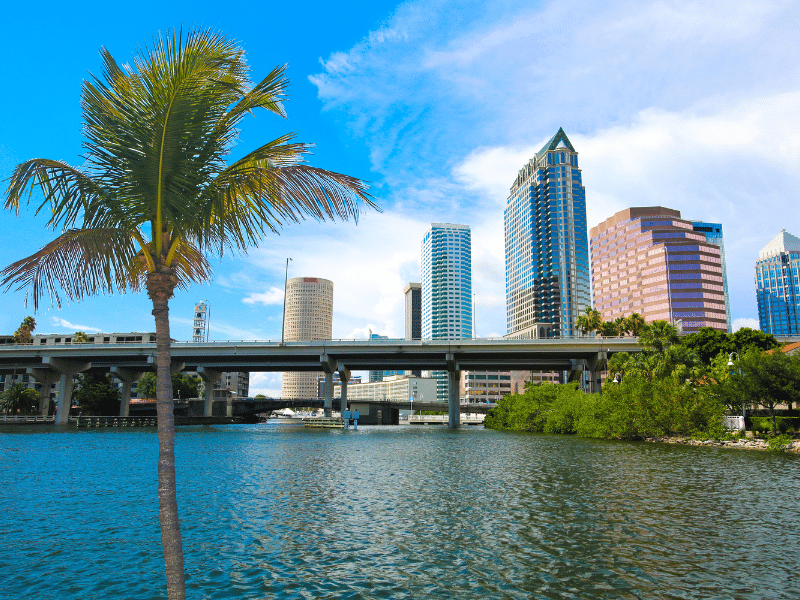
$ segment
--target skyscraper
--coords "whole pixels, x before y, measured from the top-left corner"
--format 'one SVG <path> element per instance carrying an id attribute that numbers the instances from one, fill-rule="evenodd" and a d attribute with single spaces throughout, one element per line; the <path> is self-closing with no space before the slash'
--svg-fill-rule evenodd
<path id="1" fill-rule="evenodd" d="M 421 339 L 470 339 L 472 332 L 471 240 L 470 226 L 444 223 L 433 223 L 425 233 L 421 246 L 421 280 L 422 318 Z M 432 372 L 437 381 L 437 400 L 444 402 L 448 400 L 447 374 L 443 372 Z"/>
<path id="2" fill-rule="evenodd" d="M 421 308 L 422 304 L 421 291 L 421 283 L 408 283 L 404 289 L 405 301 L 405 339 L 417 340 L 421 338 L 422 329 L 421 324 Z"/>
<path id="3" fill-rule="evenodd" d="M 759 316 L 760 330 L 775 335 L 800 335 L 800 239 L 783 230 L 761 250 L 755 268 L 755 278 Z"/>
<path id="4" fill-rule="evenodd" d="M 421 283 L 407 283 L 404 289 L 405 301 L 405 339 L 417 340 L 421 339 L 422 328 L 421 324 L 422 320 L 422 310 Z M 420 377 L 422 372 L 419 370 L 406 371 L 406 375 Z"/>
<path id="5" fill-rule="evenodd" d="M 635 207 L 623 210 L 591 229 L 594 307 L 607 322 L 639 312 L 646 321 L 667 320 L 680 326 L 683 332 L 694 332 L 705 326 L 727 331 L 726 299 L 724 293 L 720 247 L 706 241 L 704 233 L 694 231 L 692 222 L 681 218 L 680 211 L 658 206 L 654 207 Z"/>
<path id="6" fill-rule="evenodd" d="M 575 320 L 590 304 L 589 260 L 587 233 L 585 191 L 578 163 L 578 154 L 561 128 L 520 171 L 512 186 L 504 213 L 507 320 L 507 337 L 520 338 L 558 337 L 574 334 Z"/>
<path id="7" fill-rule="evenodd" d="M 286 308 L 284 317 L 285 341 L 306 341 L 331 340 L 332 334 L 333 282 L 327 279 L 307 277 L 296 277 L 288 280 L 286 287 Z M 284 372 L 282 378 L 282 397 L 289 399 L 305 399 L 318 397 L 317 379 L 321 372 Z"/>
<path id="8" fill-rule="evenodd" d="M 720 250 L 723 285 L 723 289 L 725 298 L 727 327 L 727 332 L 732 334 L 732 323 L 730 301 L 728 288 L 726 264 L 724 243 L 722 225 L 719 223 L 713 223 L 702 221 L 692 221 L 693 230 L 703 234 L 707 242 L 715 244 Z"/>

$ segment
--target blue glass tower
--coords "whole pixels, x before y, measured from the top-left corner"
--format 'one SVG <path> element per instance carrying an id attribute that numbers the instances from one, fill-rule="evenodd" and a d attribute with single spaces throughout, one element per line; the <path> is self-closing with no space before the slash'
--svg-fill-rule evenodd
<path id="1" fill-rule="evenodd" d="M 561 128 L 520 171 L 512 187 L 504 213 L 507 317 L 507 331 L 510 337 L 521 338 L 563 337 L 575 334 L 575 320 L 590 304 L 590 280 L 585 191 L 578 163 L 578 154 Z"/>
<path id="2" fill-rule="evenodd" d="M 701 221 L 692 221 L 693 230 L 704 234 L 706 241 L 719 247 L 720 251 L 723 285 L 725 299 L 727 326 L 728 333 L 732 333 L 732 321 L 728 286 L 724 244 L 722 226 L 720 223 L 712 223 Z"/>
<path id="3" fill-rule="evenodd" d="M 762 331 L 776 335 L 800 335 L 800 239 L 783 230 L 761 250 L 755 268 L 755 275 L 760 327 Z"/>
<path id="4" fill-rule="evenodd" d="M 468 339 L 472 337 L 471 239 L 470 226 L 444 223 L 433 223 L 425 233 L 421 247 L 421 259 L 422 339 L 444 340 L 449 339 Z M 437 381 L 437 399 L 446 403 L 448 398 L 447 374 L 443 372 L 432 372 Z"/>

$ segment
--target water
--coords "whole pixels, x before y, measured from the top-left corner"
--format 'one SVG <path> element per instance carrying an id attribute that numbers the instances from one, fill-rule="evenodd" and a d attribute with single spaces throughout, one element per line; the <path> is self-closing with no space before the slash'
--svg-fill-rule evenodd
<path id="1" fill-rule="evenodd" d="M 263 425 L 180 428 L 178 432 L 178 480 L 189 598 L 581 598 L 799 598 L 797 509 L 800 495 L 800 460 L 795 456 L 720 449 L 584 440 L 572 437 L 501 433 L 471 428 L 453 432 L 439 427 L 362 427 L 358 432 L 316 431 Z M 164 599 L 165 591 L 156 502 L 156 438 L 154 430 L 12 429 L 0 434 L 0 599 Z"/>

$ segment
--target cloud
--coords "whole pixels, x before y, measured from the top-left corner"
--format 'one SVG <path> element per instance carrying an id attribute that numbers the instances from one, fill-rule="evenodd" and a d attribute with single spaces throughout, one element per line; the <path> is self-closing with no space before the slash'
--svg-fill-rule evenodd
<path id="1" fill-rule="evenodd" d="M 102 331 L 102 329 L 90 326 L 74 324 L 69 322 L 64 319 L 57 317 L 51 317 L 51 325 L 64 328 L 74 331 L 94 332 L 98 332 Z"/>
<path id="2" fill-rule="evenodd" d="M 281 373 L 269 372 L 251 372 L 249 383 L 249 396 L 251 397 L 262 394 L 270 398 L 281 398 Z"/>
<path id="3" fill-rule="evenodd" d="M 732 327 L 733 333 L 743 328 L 748 328 L 756 330 L 760 330 L 760 324 L 758 319 L 752 318 L 738 318 L 733 320 Z"/>
<path id="4" fill-rule="evenodd" d="M 267 305 L 282 305 L 284 297 L 284 291 L 272 285 L 267 292 L 261 293 L 252 293 L 242 299 L 243 303 L 252 305 L 256 304 Z"/>

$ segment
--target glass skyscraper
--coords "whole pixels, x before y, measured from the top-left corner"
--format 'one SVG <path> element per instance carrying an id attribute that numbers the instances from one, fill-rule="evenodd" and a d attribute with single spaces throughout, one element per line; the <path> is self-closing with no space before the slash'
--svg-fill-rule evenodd
<path id="1" fill-rule="evenodd" d="M 442 340 L 451 339 L 467 339 L 472 337 L 471 235 L 470 226 L 444 223 L 433 223 L 425 233 L 421 246 L 421 259 L 422 339 Z M 432 372 L 437 381 L 437 399 L 447 403 L 448 395 L 447 378 L 445 372 Z"/>
<path id="2" fill-rule="evenodd" d="M 728 286 L 724 243 L 721 223 L 712 223 L 701 221 L 692 221 L 693 230 L 703 234 L 708 242 L 717 246 L 720 250 L 722 273 L 722 280 L 725 299 L 727 326 L 727 332 L 732 334 L 732 322 Z"/>
<path id="3" fill-rule="evenodd" d="M 507 318 L 507 338 L 535 338 L 568 336 L 575 334 L 575 320 L 590 304 L 590 280 L 585 191 L 578 163 L 578 154 L 561 128 L 520 171 L 512 186 L 504 214 Z"/>
<path id="4" fill-rule="evenodd" d="M 776 335 L 800 335 L 800 260 L 800 239 L 783 230 L 761 250 L 755 268 L 755 275 L 760 327 L 762 331 Z"/>

